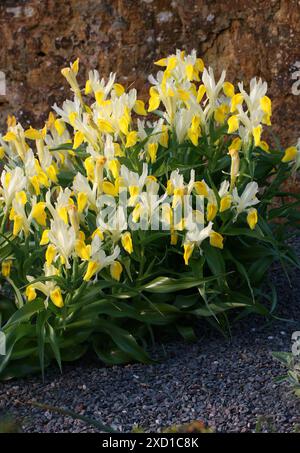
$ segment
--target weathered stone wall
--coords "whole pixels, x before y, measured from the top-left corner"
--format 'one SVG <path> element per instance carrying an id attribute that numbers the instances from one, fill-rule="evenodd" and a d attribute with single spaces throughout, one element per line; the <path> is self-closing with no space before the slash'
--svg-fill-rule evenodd
<path id="1" fill-rule="evenodd" d="M 292 94 L 293 81 L 292 76 L 300 59 L 300 1 L 292 0 L 172 0 L 0 0 L 0 70 L 5 72 L 7 80 L 7 96 L 0 96 L 0 123 L 2 128 L 7 114 L 15 112 L 24 121 L 29 120 L 38 126 L 55 101 L 60 102 L 69 94 L 59 70 L 77 57 L 81 59 L 81 76 L 83 80 L 89 68 L 97 68 L 105 76 L 111 71 L 117 71 L 121 82 L 128 86 L 134 83 L 136 87 L 146 93 L 147 89 L 147 74 L 155 69 L 152 64 L 154 60 L 179 48 L 190 50 L 195 47 L 205 61 L 219 72 L 224 66 L 228 71 L 228 80 L 247 80 L 256 75 L 268 81 L 273 102 L 275 130 L 285 142 L 292 143 L 300 134 L 300 97 Z"/>

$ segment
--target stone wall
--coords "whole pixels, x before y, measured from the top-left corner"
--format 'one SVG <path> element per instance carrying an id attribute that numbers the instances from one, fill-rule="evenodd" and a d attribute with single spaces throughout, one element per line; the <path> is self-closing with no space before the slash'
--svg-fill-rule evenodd
<path id="1" fill-rule="evenodd" d="M 23 122 L 30 121 L 38 127 L 54 102 L 60 102 L 70 94 L 59 70 L 76 57 L 80 57 L 82 82 L 89 68 L 96 68 L 105 76 L 111 71 L 117 71 L 121 82 L 128 86 L 133 84 L 146 95 L 147 89 L 147 74 L 155 69 L 151 62 L 174 51 L 176 47 L 190 50 L 195 47 L 207 65 L 213 66 L 219 73 L 224 66 L 228 72 L 228 79 L 232 81 L 247 80 L 256 75 L 268 81 L 274 108 L 273 122 L 276 131 L 285 142 L 291 144 L 300 134 L 300 96 L 292 95 L 293 82 L 292 76 L 300 59 L 300 1 L 290 0 L 172 0 L 0 0 L 0 70 L 6 73 L 7 87 L 7 96 L 0 96 L 0 124 L 3 128 L 7 113 L 15 113 Z"/>

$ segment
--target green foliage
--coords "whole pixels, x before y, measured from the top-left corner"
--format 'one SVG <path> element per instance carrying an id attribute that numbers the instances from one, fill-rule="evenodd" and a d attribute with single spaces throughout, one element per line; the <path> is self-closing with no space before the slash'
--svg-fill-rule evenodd
<path id="1" fill-rule="evenodd" d="M 6 415 L 1 415 L 0 413 L 0 434 L 2 434 L 7 433 L 5 434 L 14 433 L 21 433 L 22 429 L 18 422 L 13 417 Z"/>
<path id="2" fill-rule="evenodd" d="M 190 268 L 186 270 L 181 257 L 176 255 L 159 233 L 141 232 L 139 251 L 135 251 L 130 262 L 122 261 L 127 274 L 122 283 L 113 280 L 104 269 L 97 282 L 93 286 L 82 285 L 82 271 L 75 261 L 72 269 L 61 276 L 47 278 L 56 280 L 67 295 L 67 302 L 61 310 L 50 303 L 46 307 L 43 299 L 39 298 L 27 304 L 22 293 L 28 282 L 25 275 L 34 275 L 43 262 L 44 249 L 31 240 L 23 242 L 21 238 L 2 235 L 0 252 L 2 259 L 15 254 L 14 267 L 9 278 L 2 280 L 3 288 L 8 287 L 4 280 L 11 285 L 12 292 L 1 298 L 1 328 L 6 337 L 6 355 L 0 358 L 0 375 L 3 380 L 44 369 L 52 360 L 56 361 L 60 369 L 63 361 L 78 360 L 90 347 L 107 364 L 117 364 L 135 360 L 148 364 L 151 360 L 144 348 L 144 339 L 154 330 L 176 327 L 186 341 L 195 338 L 193 327 L 197 318 L 204 317 L 221 329 L 228 324 L 229 313 L 233 311 L 232 319 L 254 312 L 266 317 L 275 311 L 276 305 L 276 289 L 262 296 L 261 285 L 268 270 L 273 262 L 280 261 L 285 272 L 290 265 L 299 266 L 298 259 L 286 242 L 294 233 L 287 233 L 289 225 L 297 226 L 297 214 L 294 203 L 290 206 L 284 203 L 275 209 L 272 204 L 274 197 L 287 195 L 280 190 L 282 178 L 276 182 L 265 177 L 276 166 L 283 167 L 276 153 L 266 156 L 258 149 L 257 169 L 264 165 L 265 171 L 260 170 L 261 204 L 258 224 L 255 230 L 251 230 L 240 221 L 232 225 L 223 220 L 218 231 L 227 238 L 223 251 L 203 244 L 203 256 L 195 254 L 191 259 Z M 36 281 L 46 281 L 47 277 L 39 277 Z M 219 168 L 218 160 L 215 167 Z"/>
<path id="3" fill-rule="evenodd" d="M 273 354 L 274 358 L 280 361 L 284 365 L 287 370 L 286 374 L 281 376 L 276 379 L 277 382 L 284 382 L 288 383 L 298 397 L 300 397 L 300 362 L 299 357 L 295 356 L 291 353 L 281 352 L 274 352 Z"/>

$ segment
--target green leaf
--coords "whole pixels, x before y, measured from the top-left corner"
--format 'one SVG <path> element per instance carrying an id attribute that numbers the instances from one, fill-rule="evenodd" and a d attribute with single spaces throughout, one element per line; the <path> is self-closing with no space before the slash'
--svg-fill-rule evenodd
<path id="1" fill-rule="evenodd" d="M 281 352 L 274 352 L 273 351 L 272 356 L 278 360 L 287 367 L 290 368 L 292 363 L 293 363 L 294 358 L 292 354 L 293 353 Z"/>
<path id="2" fill-rule="evenodd" d="M 97 325 L 99 330 L 105 332 L 120 349 L 124 352 L 128 354 L 134 359 L 143 363 L 149 363 L 151 362 L 150 358 L 146 352 L 138 345 L 133 335 L 124 329 L 117 326 L 113 324 L 103 320 L 98 320 Z"/>
<path id="3" fill-rule="evenodd" d="M 192 310 L 192 313 L 198 316 L 208 317 L 213 315 L 216 314 L 222 313 L 228 310 L 239 308 L 244 308 L 250 306 L 246 304 L 241 302 L 225 302 L 223 303 L 219 302 L 217 303 L 210 303 L 205 307 L 198 308 L 194 310 Z"/>
<path id="4" fill-rule="evenodd" d="M 176 296 L 174 304 L 177 308 L 182 309 L 187 309 L 195 305 L 200 299 L 199 294 L 186 295 L 180 294 Z"/>
<path id="5" fill-rule="evenodd" d="M 6 336 L 6 354 L 3 356 L 0 355 L 0 378 L 2 379 L 4 375 L 3 373 L 9 362 L 13 353 L 14 348 L 16 344 L 21 338 L 26 337 L 30 337 L 34 336 L 35 327 L 29 324 L 25 325 L 20 325 L 16 328 L 15 326 L 9 330 L 2 330 Z"/>
<path id="6" fill-rule="evenodd" d="M 99 359 L 108 365 L 117 365 L 129 363 L 132 359 L 131 355 L 123 351 L 114 344 L 111 344 L 101 336 L 97 336 L 93 342 L 93 347 Z"/>
<path id="7" fill-rule="evenodd" d="M 38 348 L 38 352 L 40 364 L 41 371 L 42 375 L 42 379 L 44 380 L 45 353 L 45 346 L 46 328 L 45 324 L 50 314 L 45 310 L 46 311 L 39 312 L 37 316 L 36 325 L 37 340 Z"/>
<path id="8" fill-rule="evenodd" d="M 43 310 L 45 310 L 45 306 L 43 301 L 41 299 L 37 299 L 33 301 L 24 305 L 24 306 L 14 313 L 5 325 L 4 328 L 6 330 L 13 325 L 19 323 L 26 321 L 27 321 L 35 314 Z"/>
<path id="9" fill-rule="evenodd" d="M 238 271 L 242 277 L 244 277 L 246 281 L 252 297 L 253 303 L 255 303 L 255 301 L 254 292 L 247 272 L 245 266 L 244 268 L 243 264 L 233 257 L 233 255 L 228 251 L 227 250 L 227 255 L 229 258 L 235 265 Z"/>
<path id="10" fill-rule="evenodd" d="M 224 280 L 224 276 L 226 272 L 225 264 L 222 252 L 218 249 L 214 247 L 213 247 L 208 243 L 204 243 L 203 246 L 204 255 L 210 269 L 213 275 L 220 277 L 218 281 Z"/>
<path id="11" fill-rule="evenodd" d="M 220 232 L 228 236 L 235 236 L 237 237 L 242 236 L 246 236 L 263 241 L 267 242 L 271 242 L 270 239 L 265 237 L 262 233 L 262 232 L 258 230 L 257 226 L 255 230 L 251 230 L 250 228 L 244 228 L 232 227 L 227 229 L 224 232 L 223 231 L 221 227 Z"/>
<path id="12" fill-rule="evenodd" d="M 16 307 L 14 303 L 11 299 L 5 298 L 0 298 L 0 327 L 11 317 L 16 310 Z"/>
<path id="13" fill-rule="evenodd" d="M 14 291 L 16 298 L 16 303 L 18 308 L 19 308 L 23 307 L 24 303 L 22 295 L 20 291 L 14 283 L 12 279 L 10 277 L 6 277 L 7 280 L 12 287 Z"/>
<path id="14" fill-rule="evenodd" d="M 0 380 L 6 380 L 15 379 L 34 374 L 40 371 L 40 366 L 38 358 L 30 357 L 25 360 L 12 361 L 0 374 Z M 49 366 L 49 362 L 45 361 L 45 367 Z"/>
<path id="15" fill-rule="evenodd" d="M 55 331 L 49 322 L 48 321 L 47 326 L 49 333 L 49 341 L 55 358 L 61 372 L 62 372 L 61 356 L 60 351 L 60 347 L 58 339 L 56 335 Z"/>
<path id="16" fill-rule="evenodd" d="M 168 293 L 200 286 L 205 282 L 207 282 L 215 280 L 215 277 L 210 277 L 202 279 L 196 279 L 192 277 L 185 277 L 177 279 L 166 277 L 159 277 L 147 284 L 142 287 L 141 290 L 153 293 Z"/>
<path id="17" fill-rule="evenodd" d="M 183 337 L 185 341 L 190 342 L 194 342 L 197 338 L 195 334 L 194 329 L 190 326 L 183 325 L 179 324 L 176 324 L 176 327 L 181 336 Z"/>
<path id="18" fill-rule="evenodd" d="M 63 349 L 62 348 L 60 352 L 61 356 L 61 360 L 65 362 L 72 362 L 78 360 L 85 355 L 88 349 L 88 344 L 79 344 L 75 345 L 71 345 L 67 348 Z"/>

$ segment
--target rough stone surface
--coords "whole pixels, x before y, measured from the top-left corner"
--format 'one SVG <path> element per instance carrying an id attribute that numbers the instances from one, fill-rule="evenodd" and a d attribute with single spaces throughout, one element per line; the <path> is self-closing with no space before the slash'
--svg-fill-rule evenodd
<path id="1" fill-rule="evenodd" d="M 92 0 L 2 0 L 0 6 L 1 47 L 0 52 L 0 70 L 5 72 L 7 80 L 7 97 L 0 96 L 0 124 L 3 128 L 7 114 L 15 112 L 23 121 L 30 120 L 38 127 L 53 103 L 62 101 L 69 92 L 58 71 L 76 57 L 80 57 L 82 65 L 81 78 L 85 76 L 89 68 L 97 68 L 105 76 L 111 71 L 117 71 L 121 82 L 128 86 L 133 84 L 146 95 L 147 88 L 147 74 L 153 70 L 152 61 L 173 51 L 176 47 L 188 50 L 195 48 L 208 64 L 214 67 L 219 73 L 223 67 L 227 69 L 229 81 L 248 80 L 254 76 L 260 76 L 269 82 L 271 96 L 274 101 L 274 118 L 275 130 L 288 145 L 298 137 L 300 120 L 299 97 L 292 94 L 293 79 L 300 57 L 298 45 L 300 40 L 300 2 L 295 0 L 231 0 L 230 5 L 224 0 Z"/>

